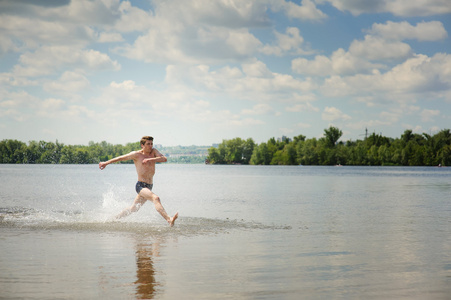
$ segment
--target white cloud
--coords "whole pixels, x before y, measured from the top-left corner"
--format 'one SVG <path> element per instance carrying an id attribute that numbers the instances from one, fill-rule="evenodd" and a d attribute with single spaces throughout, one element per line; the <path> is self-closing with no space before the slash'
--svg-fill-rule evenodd
<path id="1" fill-rule="evenodd" d="M 21 62 L 13 68 L 14 75 L 22 77 L 22 76 L 29 77 L 48 75 L 60 70 L 61 69 L 69 67 L 88 70 L 88 71 L 97 70 L 120 70 L 120 65 L 117 61 L 113 61 L 108 55 L 92 49 L 84 50 L 66 46 L 44 46 L 39 48 L 34 52 L 28 52 L 21 55 L 19 61 Z"/>
<path id="2" fill-rule="evenodd" d="M 15 52 L 19 51 L 19 47 L 13 41 L 13 39 L 7 36 L 3 36 L 1 40 L 0 38 L 0 56 L 6 53 L 11 52 Z"/>
<path id="3" fill-rule="evenodd" d="M 279 0 L 252 0 L 248 1 L 234 0 L 219 0 L 215 1 L 207 0 L 201 0 L 184 2 L 183 7 L 178 0 L 160 1 L 155 1 L 155 16 L 164 16 L 174 20 L 181 20 L 186 24 L 196 24 L 201 25 L 206 24 L 210 24 L 214 26 L 235 28 L 244 27 L 260 27 L 269 25 L 271 21 L 267 13 L 268 8 L 275 12 L 281 12 L 290 18 L 294 19 L 309 20 L 320 20 L 327 16 L 315 7 L 315 3 L 310 0 L 301 0 L 301 6 L 291 1 Z"/>
<path id="4" fill-rule="evenodd" d="M 212 130 L 213 128 L 222 130 L 231 126 L 236 127 L 263 124 L 260 120 L 247 117 L 241 117 L 239 113 L 234 113 L 229 110 L 217 109 L 213 108 L 208 99 L 202 99 L 202 95 L 195 90 L 183 85 L 176 81 L 168 82 L 168 87 L 163 90 L 154 90 L 147 87 L 136 84 L 136 82 L 129 80 L 121 82 L 112 82 L 109 87 L 105 88 L 102 95 L 92 100 L 100 107 L 106 107 L 107 110 L 97 113 L 99 116 L 98 121 L 105 126 L 119 126 L 113 122 L 117 119 L 123 119 L 124 114 L 136 116 L 136 120 L 131 121 L 133 124 L 151 126 L 160 126 L 169 120 L 173 120 L 179 122 L 187 122 L 192 125 L 199 124 L 208 124 L 208 128 Z M 256 105 L 254 108 L 260 113 L 269 112 L 270 107 L 265 105 Z M 250 111 L 242 110 L 243 115 L 251 115 Z"/>
<path id="5" fill-rule="evenodd" d="M 240 112 L 244 115 L 262 115 L 270 113 L 274 111 L 274 110 L 270 105 L 263 103 L 259 104 L 257 104 L 252 107 L 252 109 L 244 109 Z"/>
<path id="6" fill-rule="evenodd" d="M 310 102 L 317 101 L 318 99 L 317 95 L 314 93 L 313 92 L 314 90 L 315 92 L 318 87 L 316 84 L 311 83 L 312 88 L 309 90 L 313 91 L 310 93 L 306 93 L 293 95 L 293 102 L 297 103 L 302 102 Z"/>
<path id="7" fill-rule="evenodd" d="M 302 74 L 320 76 L 345 75 L 352 75 L 362 73 L 368 73 L 387 68 L 386 66 L 379 63 L 374 63 L 371 61 L 402 61 L 414 55 L 413 51 L 409 44 L 401 41 L 408 39 L 416 39 L 420 41 L 433 41 L 443 39 L 447 37 L 447 33 L 441 22 L 425 22 L 419 23 L 413 26 L 406 22 L 397 23 L 389 21 L 385 24 L 374 24 L 363 40 L 355 40 L 350 44 L 348 52 L 341 48 L 337 50 L 329 57 L 322 55 L 318 55 L 312 60 L 304 58 L 297 58 L 292 61 L 292 70 L 298 74 Z"/>
<path id="8" fill-rule="evenodd" d="M 435 41 L 447 38 L 447 33 L 442 23 L 437 21 L 425 22 L 418 23 L 414 26 L 405 21 L 401 22 L 396 22 L 388 21 L 384 24 L 375 23 L 369 31 L 368 29 L 369 34 L 365 36 L 364 40 L 354 40 L 349 47 L 349 52 L 354 55 L 370 60 L 401 60 L 412 56 L 413 51 L 409 45 L 402 40 L 415 39 L 419 41 Z"/>
<path id="9" fill-rule="evenodd" d="M 163 24 L 159 24 L 151 29 L 145 34 L 139 37 L 135 40 L 134 44 L 123 47 L 117 47 L 116 52 L 130 58 L 140 60 L 147 62 L 166 63 L 170 64 L 175 63 L 189 64 L 208 63 L 216 63 L 230 61 L 238 61 L 250 58 L 257 50 L 261 46 L 261 42 L 256 38 L 246 29 L 233 29 L 218 27 L 208 27 L 188 26 L 185 24 L 171 24 L 167 20 Z"/>
<path id="10" fill-rule="evenodd" d="M 206 0 L 188 1 L 181 5 L 179 1 L 171 0 L 169 1 L 154 1 L 154 15 L 147 14 L 147 17 L 141 14 L 136 18 L 145 20 L 147 30 L 135 40 L 133 44 L 117 47 L 116 52 L 127 57 L 148 62 L 167 63 L 172 64 L 177 63 L 192 64 L 243 61 L 250 58 L 260 51 L 267 54 L 280 55 L 287 52 L 295 54 L 306 53 L 301 47 L 303 39 L 299 34 L 299 29 L 290 26 L 284 34 L 275 32 L 276 40 L 275 44 L 263 46 L 260 40 L 251 33 L 251 29 L 269 25 L 269 18 L 266 10 L 281 11 L 292 18 L 299 18 L 305 20 L 315 20 L 325 18 L 324 14 L 316 8 L 314 3 L 310 0 L 303 0 L 301 6 L 290 1 L 278 0 L 254 1 L 227 1 L 223 0 L 213 1 Z M 131 9 L 128 5 L 122 5 L 122 11 L 129 14 Z M 130 29 L 125 25 L 126 30 L 133 30 L 138 27 L 131 24 Z M 132 20 L 132 24 L 136 24 L 137 20 Z M 118 23 L 123 24 L 122 20 Z"/>
<path id="11" fill-rule="evenodd" d="M 104 43 L 116 42 L 120 42 L 124 41 L 124 39 L 121 34 L 113 32 L 101 32 L 97 42 Z"/>
<path id="12" fill-rule="evenodd" d="M 365 13 L 382 13 L 387 12 L 399 16 L 429 16 L 433 15 L 446 14 L 451 12 L 451 2 L 444 0 L 396 0 L 374 1 L 352 0 L 317 0 L 316 2 L 320 4 L 328 2 L 341 11 L 348 11 L 355 15 L 359 15 Z"/>
<path id="13" fill-rule="evenodd" d="M 273 101 L 284 102 L 291 102 L 309 91 L 314 88 L 314 84 L 309 80 L 299 80 L 290 75 L 269 72 L 265 64 L 259 61 L 255 61 L 251 63 L 247 63 L 242 66 L 243 71 L 237 68 L 226 67 L 211 71 L 209 67 L 204 65 L 194 66 L 188 66 L 172 65 L 167 68 L 166 82 L 179 89 L 190 90 L 194 93 L 200 91 L 211 93 L 217 97 L 230 97 L 234 99 L 239 99 L 263 102 Z"/>
<path id="14" fill-rule="evenodd" d="M 312 21 L 316 21 L 321 20 L 327 17 L 322 11 L 318 9 L 313 1 L 309 0 L 302 0 L 300 5 L 290 1 L 280 0 L 276 0 L 268 2 L 271 4 L 271 9 L 275 11 L 284 11 L 289 18 L 296 19 Z"/>
<path id="15" fill-rule="evenodd" d="M 327 3 L 331 3 L 333 6 L 341 11 L 350 11 L 354 15 L 358 15 L 366 12 L 370 12 L 374 13 L 379 12 L 383 9 L 383 1 L 373 1 L 351 0 L 316 0 L 317 3 L 322 4 Z"/>
<path id="16" fill-rule="evenodd" d="M 285 34 L 280 33 L 276 31 L 274 32 L 276 40 L 274 45 L 266 45 L 261 48 L 261 52 L 267 55 L 272 55 L 281 56 L 286 54 L 295 55 L 311 54 L 313 51 L 303 49 L 304 40 L 300 33 L 299 29 L 295 27 L 287 27 Z"/>
<path id="17" fill-rule="evenodd" d="M 226 122 L 222 124 L 227 126 L 230 125 L 240 127 L 252 126 L 265 124 L 264 123 L 263 121 L 251 118 L 246 118 L 244 119 L 240 119 L 230 120 L 230 122 L 226 121 Z"/>
<path id="18" fill-rule="evenodd" d="M 229 50 L 232 50 L 232 53 L 236 53 L 237 57 L 247 57 L 251 54 L 255 52 L 257 47 L 261 45 L 261 42 L 251 34 L 245 29 L 239 29 L 241 30 L 229 31 L 229 33 L 222 34 L 226 39 L 226 44 Z"/>
<path id="19" fill-rule="evenodd" d="M 246 63 L 242 64 L 242 67 L 243 71 L 247 76 L 261 78 L 273 78 L 273 74 L 262 61 L 254 61 L 250 63 Z"/>
<path id="20" fill-rule="evenodd" d="M 184 63 L 193 64 L 241 60 L 249 58 L 261 46 L 261 42 L 250 33 L 247 27 L 260 26 L 268 22 L 265 11 L 265 5 L 259 2 L 225 1 L 208 1 L 204 0 L 189 2 L 184 2 L 184 5 L 180 5 L 180 1 L 154 1 L 155 11 L 154 15 L 148 17 L 149 30 L 137 38 L 132 45 L 117 48 L 116 51 L 130 58 L 151 62 L 164 63 Z"/>
<path id="21" fill-rule="evenodd" d="M 39 98 L 33 95 L 32 95 L 25 91 L 21 91 L 17 92 L 4 92 L 0 93 L 0 107 L 11 108 L 17 109 L 23 107 L 29 107 L 34 108 L 40 102 Z"/>
<path id="22" fill-rule="evenodd" d="M 54 111 L 59 109 L 63 106 L 64 102 L 64 101 L 60 99 L 50 98 L 45 100 L 44 100 L 41 105 L 41 109 L 45 110 L 46 111 L 50 111 L 48 110 Z"/>
<path id="23" fill-rule="evenodd" d="M 399 41 L 409 39 L 415 39 L 419 41 L 436 41 L 445 39 L 448 35 L 442 23 L 438 21 L 422 22 L 416 24 L 416 26 L 412 26 L 411 24 L 406 21 L 400 22 L 396 22 L 388 21 L 384 24 L 375 23 L 369 31 L 369 34 L 379 36 L 385 39 L 391 40 L 395 40 Z"/>
<path id="24" fill-rule="evenodd" d="M 343 121 L 351 119 L 351 117 L 343 112 L 337 108 L 333 107 L 325 107 L 325 108 L 322 114 L 322 119 L 326 121 L 332 122 L 337 121 Z"/>
<path id="25" fill-rule="evenodd" d="M 54 119 L 69 121 L 68 117 L 78 116 L 82 112 L 86 115 L 92 117 L 94 116 L 94 112 L 83 106 L 66 106 L 66 101 L 62 99 L 50 98 L 44 99 L 42 100 L 23 91 L 21 92 L 15 92 L 4 95 L 0 100 L 0 116 L 7 118 L 11 118 L 18 122 L 24 122 L 31 120 L 37 116 L 40 117 L 44 117 L 49 120 Z M 36 124 L 37 127 L 40 124 Z"/>
<path id="26" fill-rule="evenodd" d="M 360 138 L 365 135 L 361 130 L 365 128 L 380 128 L 380 127 L 392 125 L 392 123 L 385 121 L 377 120 L 379 119 L 374 120 L 368 119 L 367 119 L 355 122 L 350 122 L 346 123 L 346 127 L 353 130 L 358 130 L 359 134 L 357 138 Z"/>
<path id="27" fill-rule="evenodd" d="M 86 117 L 92 120 L 96 119 L 97 113 L 93 110 L 85 106 L 81 105 L 70 105 L 67 110 L 63 112 L 61 116 L 67 118 L 65 117 L 76 118 L 84 118 Z"/>
<path id="28" fill-rule="evenodd" d="M 130 91 L 136 88 L 136 85 L 134 81 L 130 80 L 126 80 L 126 81 L 120 83 L 112 82 L 110 84 L 111 87 L 117 89 L 123 89 L 127 91 Z"/>
<path id="29" fill-rule="evenodd" d="M 121 109 L 125 109 L 131 106 L 136 106 L 137 109 L 146 106 L 152 109 L 152 104 L 156 102 L 155 98 L 155 94 L 145 86 L 138 85 L 132 80 L 127 80 L 118 83 L 116 82 L 111 82 L 110 85 L 104 88 L 101 95 L 92 99 L 92 102 L 101 105 L 120 110 Z"/>
<path id="30" fill-rule="evenodd" d="M 115 29 L 120 32 L 130 32 L 137 31 L 139 32 L 148 30 L 154 24 L 153 19 L 153 15 L 151 11 L 145 11 L 139 8 L 132 6 L 129 1 L 122 1 L 118 9 L 120 16 L 114 26 Z"/>
<path id="31" fill-rule="evenodd" d="M 352 75 L 358 73 L 367 73 L 374 69 L 383 67 L 383 65 L 378 64 L 374 64 L 358 57 L 340 48 L 333 53 L 330 58 L 320 55 L 315 56 L 314 60 L 310 60 L 303 58 L 297 58 L 292 61 L 292 70 L 297 73 L 302 74 L 320 76 L 343 75 Z"/>
<path id="32" fill-rule="evenodd" d="M 435 110 L 425 109 L 420 113 L 421 116 L 421 120 L 424 122 L 430 122 L 434 121 L 434 118 L 440 115 L 440 111 L 439 110 Z"/>
<path id="33" fill-rule="evenodd" d="M 446 99 L 447 95 L 446 91 L 450 89 L 451 85 L 451 55 L 443 54 L 439 53 L 431 57 L 424 55 L 417 55 L 394 67 L 390 70 L 384 73 L 376 72 L 372 74 L 359 74 L 347 77 L 343 77 L 333 76 L 325 80 L 324 85 L 321 90 L 325 95 L 332 96 L 355 96 L 374 95 L 381 99 L 399 101 L 407 99 L 414 101 L 419 97 L 429 93 L 433 93 L 435 98 L 441 99 Z"/>
<path id="34" fill-rule="evenodd" d="M 2 33 L 2 40 L 0 49 L 8 47 L 10 51 L 18 51 L 24 49 L 32 49 L 46 44 L 70 46 L 71 45 L 85 46 L 89 43 L 94 41 L 96 37 L 94 26 L 112 26 L 118 18 L 119 1 L 108 1 L 96 0 L 92 1 L 84 0 L 66 2 L 60 1 L 58 5 L 54 5 L 48 1 L 0 1 L 0 11 L 8 14 L 1 14 L 0 30 Z"/>
<path id="35" fill-rule="evenodd" d="M 89 80 L 81 73 L 69 71 L 65 71 L 58 80 L 48 82 L 43 85 L 43 89 L 46 91 L 56 93 L 71 94 L 76 92 L 80 92 L 90 86 Z"/>
<path id="36" fill-rule="evenodd" d="M 384 121 L 379 121 L 380 124 L 393 124 L 399 121 L 399 120 L 402 116 L 403 112 L 401 111 L 392 109 L 391 111 L 384 111 L 379 114 L 380 118 Z"/>
<path id="37" fill-rule="evenodd" d="M 444 0 L 392 0 L 385 3 L 384 11 L 390 12 L 395 15 L 402 16 L 428 16 L 435 15 L 446 14 L 451 12 L 451 2 Z"/>
<path id="38" fill-rule="evenodd" d="M 2 39 L 15 46 L 8 46 L 13 50 L 32 49 L 38 47 L 43 44 L 62 45 L 78 45 L 83 46 L 96 38 L 93 30 L 87 26 L 80 25 L 76 25 L 69 23 L 66 24 L 44 19 L 46 18 L 37 18 L 33 15 L 24 17 L 20 16 L 1 15 L 0 30 L 4 33 Z"/>
<path id="39" fill-rule="evenodd" d="M 420 125 L 415 125 L 404 123 L 401 125 L 404 129 L 408 129 L 411 130 L 415 133 L 416 133 L 420 134 L 424 132 L 424 130 L 422 126 Z"/>
<path id="40" fill-rule="evenodd" d="M 296 127 L 304 129 L 311 128 L 312 126 L 311 124 L 303 123 L 298 123 L 297 122 Z"/>
<path id="41" fill-rule="evenodd" d="M 384 60 L 401 59 L 405 59 L 412 55 L 412 51 L 411 47 L 407 44 L 399 41 L 395 41 L 387 40 L 383 38 L 369 35 L 366 35 L 363 41 L 358 40 L 354 40 L 349 47 L 349 51 L 351 55 L 364 58 L 368 60 Z"/>
<path id="42" fill-rule="evenodd" d="M 267 9 L 282 11 L 294 18 L 313 19 L 324 17 L 311 0 L 304 0 L 300 6 L 289 1 L 279 0 L 253 1 L 229 1 L 221 0 L 215 1 L 203 0 L 181 3 L 177 0 L 161 1 L 153 1 L 153 11 L 145 11 L 134 6 L 128 1 L 110 1 L 96 0 L 92 1 L 73 1 L 52 7 L 50 5 L 39 9 L 31 9 L 29 4 L 9 2 L 4 6 L 12 11 L 23 12 L 1 17 L 4 22 L 0 22 L 0 29 L 7 33 L 0 43 L 0 49 L 3 53 L 25 49 L 32 49 L 46 44 L 83 47 L 95 41 L 102 42 L 120 42 L 124 39 L 119 32 L 142 32 L 132 44 L 119 46 L 114 51 L 130 58 L 148 62 L 167 63 L 187 63 L 191 64 L 230 61 L 243 61 L 259 51 L 262 46 L 261 42 L 249 32 L 249 28 L 257 28 L 270 25 Z M 296 28 L 289 28 L 285 34 L 276 34 L 279 43 L 268 52 L 292 51 L 300 54 L 299 45 L 304 41 Z M 28 69 L 29 73 L 36 74 L 37 70 Z"/>
<path id="43" fill-rule="evenodd" d="M 294 131 L 294 129 L 290 128 L 279 128 L 279 132 L 284 136 L 286 136 L 291 135 Z"/>
<path id="44" fill-rule="evenodd" d="M 37 114 L 42 117 L 49 118 L 47 119 L 54 118 L 58 118 L 62 114 L 65 107 L 65 101 L 61 99 L 49 98 L 47 99 L 46 99 L 40 103 L 36 110 L 36 114 Z"/>
<path id="45" fill-rule="evenodd" d="M 319 110 L 319 108 L 315 107 L 311 104 L 308 101 L 307 103 L 299 104 L 295 104 L 294 106 L 286 107 L 285 110 L 289 112 L 318 112 Z"/>
<path id="46" fill-rule="evenodd" d="M 297 58 L 292 61 L 292 69 L 295 73 L 302 74 L 321 76 L 326 76 L 332 74 L 332 60 L 327 57 L 323 55 L 317 55 L 313 60 L 309 60 L 305 58 Z"/>
<path id="47" fill-rule="evenodd" d="M 178 0 L 158 0 L 154 1 L 155 9 L 155 16 L 172 20 L 172 21 L 179 20 L 184 24 L 189 26 L 194 24 L 201 25 L 209 24 L 216 27 L 223 27 L 238 28 L 259 26 L 268 25 L 270 21 L 266 13 L 268 1 L 251 1 L 229 0 L 221 0 L 215 1 L 205 0 L 191 1 L 187 2 L 183 1 L 183 5 Z"/>

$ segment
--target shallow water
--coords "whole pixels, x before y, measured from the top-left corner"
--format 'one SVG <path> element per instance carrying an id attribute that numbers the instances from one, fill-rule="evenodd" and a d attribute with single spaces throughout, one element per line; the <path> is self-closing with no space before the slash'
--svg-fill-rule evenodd
<path id="1" fill-rule="evenodd" d="M 325 298 L 368 299 L 449 299 L 451 289 L 451 168 L 225 166 L 161 164 L 157 166 L 154 187 L 169 215 L 179 211 L 180 217 L 171 229 L 148 202 L 140 211 L 121 221 L 112 221 L 112 217 L 133 201 L 136 176 L 133 165 L 111 165 L 101 172 L 96 165 L 0 165 L 0 299 L 175 299 L 321 299 Z"/>

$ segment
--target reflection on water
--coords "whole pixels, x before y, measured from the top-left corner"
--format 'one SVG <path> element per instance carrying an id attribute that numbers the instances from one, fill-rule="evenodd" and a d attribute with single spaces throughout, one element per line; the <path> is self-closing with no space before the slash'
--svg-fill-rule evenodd
<path id="1" fill-rule="evenodd" d="M 163 270 L 157 268 L 158 264 L 156 261 L 160 256 L 160 249 L 166 238 L 162 237 L 155 237 L 146 233 L 146 234 L 135 233 L 133 237 L 129 236 L 113 235 L 99 241 L 98 249 L 101 253 L 102 259 L 93 259 L 98 266 L 99 274 L 98 282 L 100 287 L 104 292 L 100 298 L 111 299 L 155 299 L 159 295 L 164 294 L 164 281 L 162 278 Z M 86 294 L 82 294 L 76 299 L 86 299 Z M 171 239 L 171 241 L 177 242 L 177 240 Z"/>
<path id="2" fill-rule="evenodd" d="M 156 281 L 155 275 L 155 271 L 154 267 L 153 258 L 159 256 L 159 244 L 157 240 L 152 243 L 138 242 L 136 246 L 136 264 L 137 268 L 136 272 L 137 280 L 135 281 L 136 287 L 136 295 L 138 299 L 153 299 L 156 293 L 156 287 L 161 284 Z"/>

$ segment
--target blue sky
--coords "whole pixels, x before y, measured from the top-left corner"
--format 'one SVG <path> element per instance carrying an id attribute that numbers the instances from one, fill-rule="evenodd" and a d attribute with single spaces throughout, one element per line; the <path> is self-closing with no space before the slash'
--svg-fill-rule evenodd
<path id="1" fill-rule="evenodd" d="M 320 137 L 330 125 L 343 130 L 342 141 L 362 139 L 365 130 L 397 138 L 407 129 L 420 133 L 433 134 L 451 126 L 451 2 L 446 0 L 311 0 L 295 1 L 273 0 L 183 0 L 131 1 L 101 0 L 60 1 L 2 0 L 0 7 L 0 139 L 59 141 L 66 144 L 85 144 L 103 141 L 122 144 L 138 141 L 142 135 L 154 135 L 155 142 L 166 146 L 183 145 L 208 145 L 237 137 L 252 138 L 259 144 L 273 137 L 304 135 L 308 138 Z"/>

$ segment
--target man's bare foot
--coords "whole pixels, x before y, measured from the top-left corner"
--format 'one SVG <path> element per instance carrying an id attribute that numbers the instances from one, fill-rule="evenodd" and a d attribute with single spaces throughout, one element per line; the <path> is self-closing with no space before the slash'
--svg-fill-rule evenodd
<path id="1" fill-rule="evenodd" d="M 170 227 L 173 227 L 176 219 L 178 218 L 178 212 L 176 213 L 175 214 L 172 218 L 171 217 L 169 223 Z"/>

